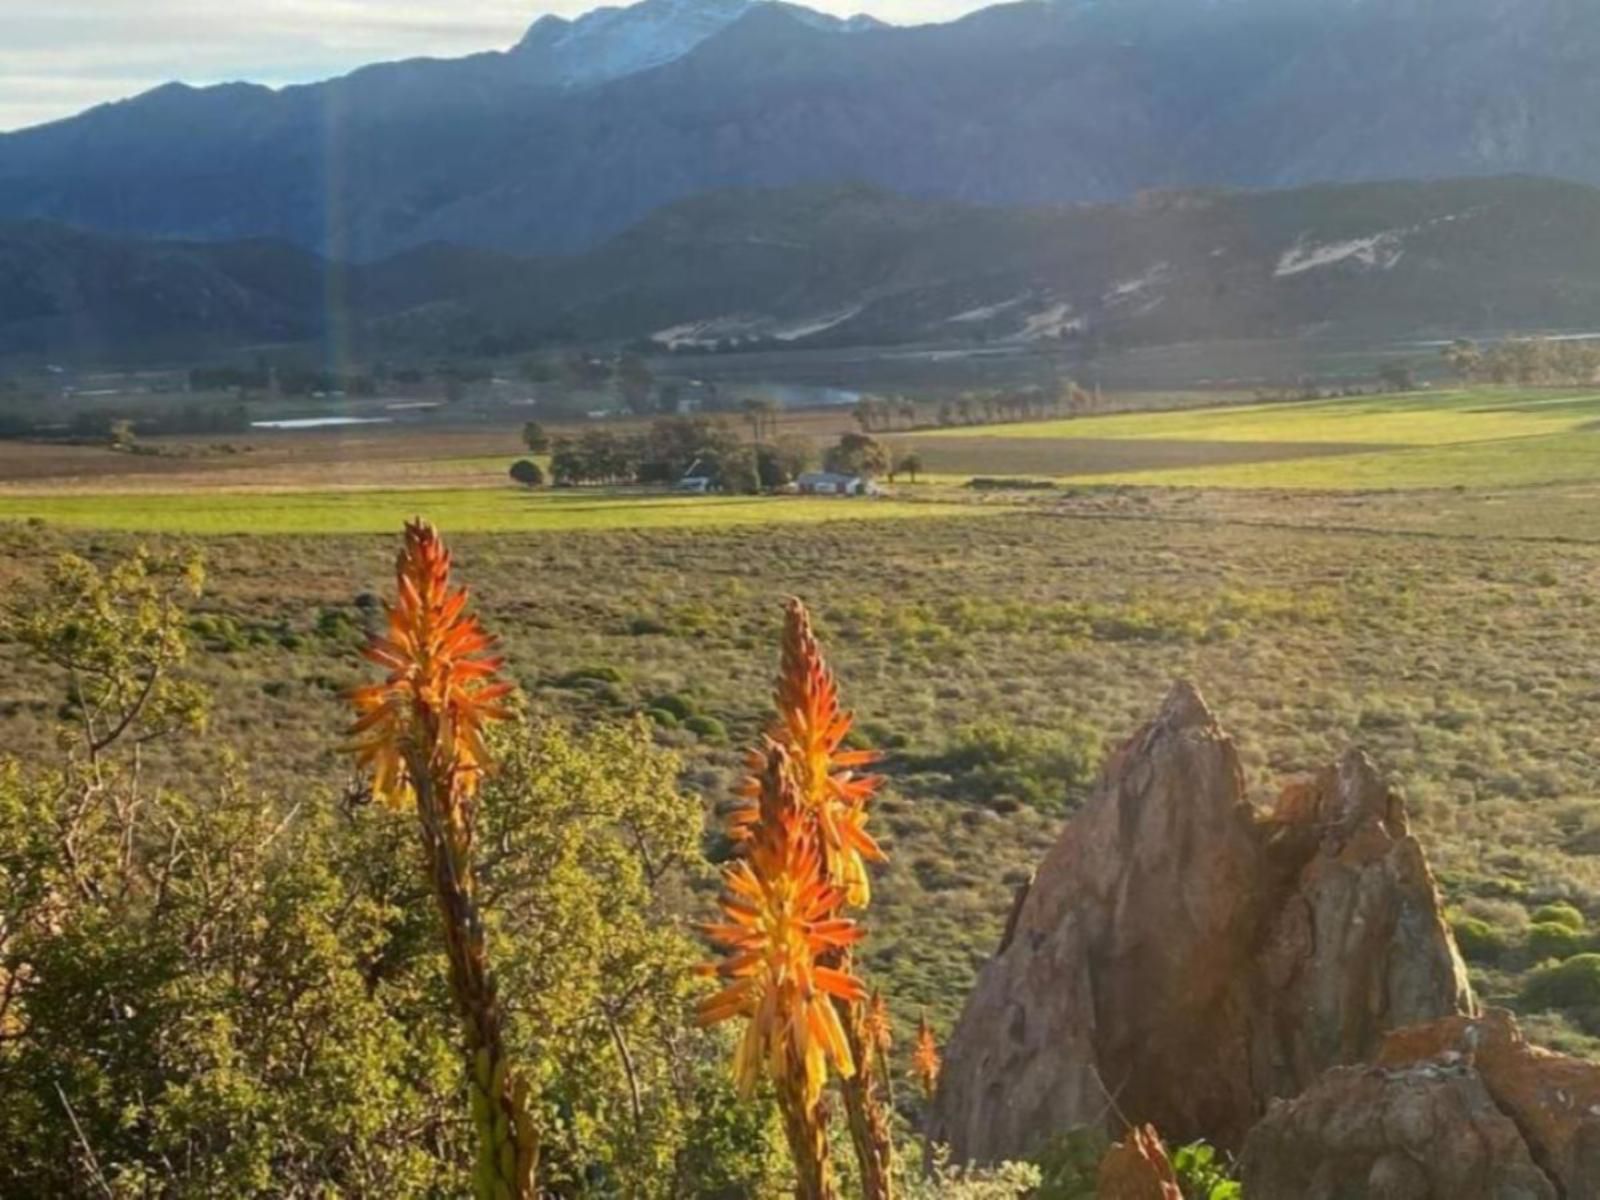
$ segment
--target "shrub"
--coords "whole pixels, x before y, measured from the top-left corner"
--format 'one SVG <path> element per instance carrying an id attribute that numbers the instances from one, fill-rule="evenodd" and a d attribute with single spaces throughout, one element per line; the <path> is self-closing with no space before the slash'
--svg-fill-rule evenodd
<path id="1" fill-rule="evenodd" d="M 1556 922 L 1537 922 L 1528 929 L 1527 944 L 1533 960 L 1540 962 L 1550 959 L 1564 960 L 1582 952 L 1585 948 L 1588 940 L 1586 934 L 1565 924 Z"/>
<path id="2" fill-rule="evenodd" d="M 1498 964 L 1509 947 L 1510 940 L 1504 932 L 1482 919 L 1464 914 L 1458 914 L 1451 917 L 1450 925 L 1461 953 L 1468 961 L 1486 965 Z"/>
<path id="3" fill-rule="evenodd" d="M 1522 991 L 1522 1001 L 1531 1009 L 1568 1009 L 1600 1007 L 1600 953 L 1582 953 L 1559 963 L 1539 967 L 1527 978 Z"/>
<path id="4" fill-rule="evenodd" d="M 683 727 L 704 740 L 724 744 L 728 739 L 728 732 L 725 725 L 716 718 L 696 713 L 683 721 Z"/>
<path id="5" fill-rule="evenodd" d="M 681 723 L 679 718 L 674 712 L 658 707 L 650 707 L 645 710 L 644 715 L 657 726 L 667 729 L 677 729 Z"/>
<path id="6" fill-rule="evenodd" d="M 1034 1160 L 1041 1172 L 1042 1182 L 1035 1195 L 1038 1200 L 1095 1200 L 1099 1165 L 1111 1143 L 1102 1130 L 1087 1128 L 1069 1131 L 1050 1140 Z"/>
<path id="7" fill-rule="evenodd" d="M 1565 902 L 1556 902 L 1539 907 L 1532 915 L 1532 921 L 1537 924 L 1558 924 L 1575 931 L 1584 931 L 1586 927 L 1586 918 L 1575 906 Z"/>
<path id="8" fill-rule="evenodd" d="M 509 477 L 515 482 L 522 486 L 532 488 L 542 486 L 544 482 L 544 473 L 537 464 L 529 460 L 518 460 L 512 464 L 509 470 Z"/>
<path id="9" fill-rule="evenodd" d="M 1064 812 L 1074 792 L 1079 791 L 1092 780 L 1100 757 L 1101 741 L 1094 731 L 1078 723 L 1057 731 L 1038 731 L 992 721 L 978 723 L 959 729 L 943 754 L 920 761 L 919 765 L 949 772 L 956 777 L 954 788 L 960 797 L 994 805 L 1009 799 L 1048 813 Z"/>
<path id="10" fill-rule="evenodd" d="M 672 714 L 679 721 L 685 721 L 696 714 L 698 708 L 693 701 L 677 693 L 667 693 L 652 698 L 649 702 L 649 707 Z"/>
<path id="11" fill-rule="evenodd" d="M 582 688 L 598 684 L 620 684 L 623 680 L 623 676 L 616 668 L 601 665 L 580 667 L 561 675 L 554 680 L 554 685 L 561 688 Z"/>
<path id="12" fill-rule="evenodd" d="M 1177 1148 L 1172 1155 L 1172 1164 L 1185 1200 L 1239 1200 L 1242 1194 L 1240 1183 L 1231 1177 L 1231 1172 L 1214 1147 L 1204 1142 L 1196 1142 Z"/>

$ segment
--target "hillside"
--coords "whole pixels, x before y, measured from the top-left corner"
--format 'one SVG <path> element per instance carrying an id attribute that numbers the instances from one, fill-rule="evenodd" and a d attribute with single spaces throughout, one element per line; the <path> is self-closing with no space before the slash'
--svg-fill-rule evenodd
<path id="1" fill-rule="evenodd" d="M 653 340 L 661 349 L 917 343 L 971 347 L 982 343 L 1139 344 L 1315 334 L 1371 339 L 1593 328 L 1600 324 L 1600 189 L 1530 178 L 1334 186 L 1259 193 L 1155 193 L 1128 205 L 1006 209 L 912 200 L 861 187 L 726 191 L 673 205 L 587 254 L 538 260 L 435 244 L 372 264 L 333 264 L 282 242 L 178 243 L 92 235 L 38 222 L 0 226 L 0 354 L 86 358 L 180 354 L 221 347 L 321 339 L 335 320 L 343 344 L 390 354 L 519 350 L 560 342 Z"/>
<path id="2" fill-rule="evenodd" d="M 673 201 L 717 188 L 862 181 L 905 194 L 982 203 L 1037 204 L 1123 199 L 1147 187 L 1292 187 L 1313 182 L 1526 173 L 1600 182 L 1600 131 L 1588 116 L 1600 103 L 1600 9 L 1582 0 L 1214 0 L 1034 1 L 997 6 L 952 23 L 899 28 L 833 21 L 784 5 L 705 2 L 690 19 L 666 20 L 667 0 L 651 0 L 617 36 L 614 17 L 536 26 L 520 48 L 455 60 L 380 64 L 327 83 L 276 90 L 240 84 L 198 89 L 174 85 L 64 121 L 0 137 L 0 216 L 46 218 L 109 231 L 209 239 L 274 236 L 345 258 L 371 259 L 436 240 L 546 255 L 590 247 Z"/>

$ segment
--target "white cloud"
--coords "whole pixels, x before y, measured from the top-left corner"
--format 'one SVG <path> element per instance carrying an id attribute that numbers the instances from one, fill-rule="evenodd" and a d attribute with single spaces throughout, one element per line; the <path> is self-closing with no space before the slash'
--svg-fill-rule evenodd
<path id="1" fill-rule="evenodd" d="M 413 0 L 256 0 L 246 3 L 197 0 L 0 0 L 0 130 L 14 129 L 71 115 L 96 103 L 123 98 L 175 79 L 197 84 L 242 79 L 277 85 L 327 77 L 376 61 L 424 55 L 444 57 L 509 46 L 544 11 L 572 17 L 594 6 L 589 0 L 547 0 L 542 4 L 511 0 L 454 0 L 450 3 L 418 3 Z M 844 15 L 862 11 L 899 23 L 948 19 L 981 6 L 980 0 L 816 0 L 810 6 Z"/>

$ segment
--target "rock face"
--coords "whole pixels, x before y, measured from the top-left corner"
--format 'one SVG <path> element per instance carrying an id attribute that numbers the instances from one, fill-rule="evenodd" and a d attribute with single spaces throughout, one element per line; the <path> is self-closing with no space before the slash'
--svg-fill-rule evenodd
<path id="1" fill-rule="evenodd" d="M 1453 1017 L 1397 1031 L 1386 1037 L 1372 1068 L 1333 1070 L 1301 1097 L 1275 1105 L 1249 1136 L 1241 1159 L 1246 1195 L 1363 1200 L 1533 1200 L 1600 1197 L 1600 1065 L 1529 1046 L 1509 1013 L 1492 1009 L 1480 1017 Z"/>
<path id="2" fill-rule="evenodd" d="M 1235 748 L 1192 686 L 1178 684 L 1157 716 L 1113 757 L 1093 801 L 1068 826 L 1018 905 L 1005 945 L 985 968 L 950 1041 L 930 1131 L 962 1160 L 1021 1158 L 1054 1133 L 1087 1125 L 1153 1124 L 1175 1142 L 1201 1137 L 1235 1150 L 1273 1098 L 1299 1095 L 1329 1067 L 1368 1061 L 1388 1030 L 1474 1009 L 1464 969 L 1442 917 L 1435 886 L 1399 801 L 1359 752 L 1286 790 L 1270 812 L 1249 803 Z"/>
<path id="3" fill-rule="evenodd" d="M 1516 1124 L 1496 1106 L 1481 1078 L 1465 1067 L 1419 1064 L 1396 1070 L 1354 1067 L 1333 1069 L 1303 1097 L 1280 1104 L 1249 1134 L 1242 1163 L 1244 1194 L 1269 1200 L 1554 1200 L 1559 1194 L 1533 1160 Z"/>
<path id="4" fill-rule="evenodd" d="M 1465 1065 L 1480 1077 L 1496 1105 L 1513 1120 L 1528 1144 L 1531 1155 L 1568 1198 L 1600 1197 L 1600 1064 L 1529 1046 L 1509 1012 L 1492 1008 L 1479 1019 L 1458 1017 L 1392 1033 L 1385 1041 L 1378 1059 L 1379 1065 L 1396 1066 L 1425 1062 Z"/>

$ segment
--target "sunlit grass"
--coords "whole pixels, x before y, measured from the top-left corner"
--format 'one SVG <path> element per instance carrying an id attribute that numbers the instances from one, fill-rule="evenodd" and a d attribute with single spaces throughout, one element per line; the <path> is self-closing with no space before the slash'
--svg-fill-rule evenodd
<path id="1" fill-rule="evenodd" d="M 519 492 L 508 488 L 369 491 L 211 492 L 0 496 L 0 519 L 38 519 L 65 526 L 121 531 L 202 535 L 243 534 L 339 534 L 392 532 L 405 520 L 421 514 L 453 533 L 722 527 L 941 516 L 968 510 L 955 505 L 879 499 L 672 496 L 601 492 Z"/>
<path id="2" fill-rule="evenodd" d="M 1254 441 L 1429 446 L 1553 434 L 1600 420 L 1600 394 L 1591 392 L 1551 394 L 1521 392 L 1507 389 L 1428 393 L 1159 413 L 1137 413 L 1054 421 L 962 427 L 919 433 L 918 438 L 975 437 L 1086 439 L 1110 438 L 1212 441 Z"/>
<path id="3" fill-rule="evenodd" d="M 1457 487 L 1510 487 L 1557 483 L 1579 483 L 1600 480 L 1600 432 L 1571 432 L 1539 437 L 1510 438 L 1497 441 L 1422 447 L 1343 456 L 1125 473 L 1084 477 L 1078 482 L 1183 487 L 1250 488 L 1299 488 L 1347 491 Z"/>

